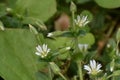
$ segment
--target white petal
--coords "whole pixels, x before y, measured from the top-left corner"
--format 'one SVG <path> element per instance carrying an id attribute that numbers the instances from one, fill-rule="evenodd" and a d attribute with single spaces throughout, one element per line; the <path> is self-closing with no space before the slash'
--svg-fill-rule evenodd
<path id="1" fill-rule="evenodd" d="M 81 22 L 83 23 L 87 20 L 85 20 L 85 16 L 82 16 Z"/>
<path id="2" fill-rule="evenodd" d="M 97 65 L 96 61 L 94 59 L 93 61 L 93 69 L 96 69 Z"/>
<path id="3" fill-rule="evenodd" d="M 54 35 L 52 33 L 48 33 L 47 37 L 50 37 Z"/>
<path id="4" fill-rule="evenodd" d="M 46 52 L 47 50 L 47 45 L 45 44 L 43 44 L 43 51 Z"/>
<path id="5" fill-rule="evenodd" d="M 98 64 L 96 70 L 98 70 L 103 66 L 101 64 Z"/>
<path id="6" fill-rule="evenodd" d="M 66 47 L 66 50 L 70 50 L 72 48 L 70 47 Z"/>
<path id="7" fill-rule="evenodd" d="M 79 49 L 82 51 L 84 46 L 83 44 L 78 44 Z"/>
<path id="8" fill-rule="evenodd" d="M 39 51 L 43 51 L 42 46 L 39 45 L 38 48 L 41 50 Z"/>
<path id="9" fill-rule="evenodd" d="M 101 72 L 103 70 L 99 70 L 96 72 Z"/>
<path id="10" fill-rule="evenodd" d="M 90 65 L 91 69 L 94 69 L 93 61 L 91 59 L 90 61 Z"/>
<path id="11" fill-rule="evenodd" d="M 50 51 L 50 49 L 48 49 L 47 52 L 48 54 Z"/>
<path id="12" fill-rule="evenodd" d="M 84 69 L 90 72 L 91 72 L 91 69 L 88 65 L 84 65 Z"/>
<path id="13" fill-rule="evenodd" d="M 42 45 L 43 51 L 45 48 L 45 44 Z"/>
<path id="14" fill-rule="evenodd" d="M 35 53 L 35 54 L 40 56 L 41 54 L 42 53 L 36 52 Z"/>
<path id="15" fill-rule="evenodd" d="M 78 14 L 77 19 L 79 23 L 80 20 L 80 16 Z"/>
<path id="16" fill-rule="evenodd" d="M 91 21 L 88 21 L 84 22 L 83 26 L 84 26 L 90 22 Z"/>
<path id="17" fill-rule="evenodd" d="M 36 48 L 38 52 L 42 52 L 41 46 L 37 45 L 39 46 L 37 47 Z"/>

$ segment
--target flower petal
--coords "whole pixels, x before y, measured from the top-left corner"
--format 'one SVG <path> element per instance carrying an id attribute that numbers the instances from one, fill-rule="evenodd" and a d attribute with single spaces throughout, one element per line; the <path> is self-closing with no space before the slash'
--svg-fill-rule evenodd
<path id="1" fill-rule="evenodd" d="M 97 65 L 95 60 L 93 60 L 93 69 L 96 69 Z"/>
<path id="2" fill-rule="evenodd" d="M 88 65 L 84 65 L 84 69 L 90 72 L 91 72 L 91 69 Z"/>
<path id="3" fill-rule="evenodd" d="M 37 52 L 34 53 L 39 56 L 41 55 L 41 53 Z"/>
<path id="4" fill-rule="evenodd" d="M 98 64 L 96 68 L 96 70 L 98 70 L 103 66 L 100 64 Z"/>

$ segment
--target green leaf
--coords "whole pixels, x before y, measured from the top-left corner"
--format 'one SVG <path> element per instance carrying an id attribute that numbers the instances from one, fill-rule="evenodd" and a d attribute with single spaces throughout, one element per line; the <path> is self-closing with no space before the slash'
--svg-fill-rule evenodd
<path id="1" fill-rule="evenodd" d="M 51 80 L 47 77 L 49 76 L 44 73 L 40 72 L 39 71 L 36 75 L 39 77 L 36 79 L 41 80 Z"/>
<path id="2" fill-rule="evenodd" d="M 78 3 L 82 4 L 90 1 L 91 0 L 77 0 L 77 4 Z"/>
<path id="3" fill-rule="evenodd" d="M 89 33 L 88 33 L 83 36 L 79 36 L 79 38 L 78 39 L 80 44 L 86 44 L 93 45 L 95 43 L 95 39 L 93 34 Z"/>
<path id="4" fill-rule="evenodd" d="M 5 12 L 6 8 L 5 4 L 1 3 L 0 4 L 0 17 L 5 15 L 6 14 L 6 10 Z"/>
<path id="5" fill-rule="evenodd" d="M 120 0 L 95 0 L 96 3 L 100 6 L 104 8 L 116 8 L 120 7 Z"/>
<path id="6" fill-rule="evenodd" d="M 7 0 L 10 5 L 16 13 L 23 16 L 24 18 L 25 16 L 27 20 L 28 18 L 26 17 L 31 17 L 29 18 L 31 22 L 32 17 L 33 18 L 34 18 L 44 21 L 48 20 L 56 11 L 56 1 L 54 0 L 47 0 L 49 1 L 43 0 L 12 0 L 14 2 L 12 3 L 11 4 L 11 0 L 8 0 Z"/>
<path id="7" fill-rule="evenodd" d="M 71 49 L 67 49 L 68 47 L 66 47 L 59 50 L 60 55 L 59 53 L 58 58 L 58 59 L 63 60 L 68 59 L 66 58 L 70 57 L 70 55 L 69 50 Z M 70 48 L 71 47 L 69 47 L 69 48 Z"/>
<path id="8" fill-rule="evenodd" d="M 116 70 L 118 71 L 114 71 L 112 75 L 113 76 L 120 76 L 120 70 Z"/>
<path id="9" fill-rule="evenodd" d="M 113 78 L 116 80 L 120 80 L 120 76 L 117 76 Z"/>
<path id="10" fill-rule="evenodd" d="M 46 39 L 46 41 L 49 46 L 52 50 L 60 49 L 61 48 L 68 47 L 73 44 L 71 43 L 72 41 L 72 39 L 67 37 L 57 37 L 54 39 Z"/>
<path id="11" fill-rule="evenodd" d="M 36 40 L 34 36 L 31 32 L 27 30 L 17 29 L 16 30 L 8 29 L 10 30 L 0 31 L 0 46 L 1 44 L 0 51 L 0 76 L 1 76 L 6 80 L 36 80 L 35 77 L 35 73 L 36 73 L 38 69 L 37 68 L 37 62 L 36 58 L 37 59 L 35 54 L 34 54 L 35 52 L 35 48 L 37 44 L 36 45 Z"/>

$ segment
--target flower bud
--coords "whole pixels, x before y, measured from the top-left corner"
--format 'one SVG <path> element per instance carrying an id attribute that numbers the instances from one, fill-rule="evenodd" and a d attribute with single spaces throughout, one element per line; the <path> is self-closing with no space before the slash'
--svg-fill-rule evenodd
<path id="1" fill-rule="evenodd" d="M 110 71 L 113 72 L 115 63 L 114 61 L 116 60 L 113 59 L 110 64 Z"/>
<path id="2" fill-rule="evenodd" d="M 47 28 L 44 23 L 40 22 L 36 22 L 36 25 L 38 25 L 40 29 L 45 31 L 46 29 L 47 31 Z"/>
<path id="3" fill-rule="evenodd" d="M 14 13 L 13 9 L 8 7 L 9 8 L 6 8 L 7 13 Z"/>
<path id="4" fill-rule="evenodd" d="M 73 4 L 75 3 L 71 1 L 70 10 L 72 12 L 76 12 L 77 9 L 75 4 Z"/>
<path id="5" fill-rule="evenodd" d="M 34 33 L 34 34 L 38 34 L 37 30 L 30 24 L 29 25 L 30 31 Z"/>
<path id="6" fill-rule="evenodd" d="M 0 29 L 4 31 L 5 29 L 3 24 L 0 20 Z"/>
<path id="7" fill-rule="evenodd" d="M 55 74 L 59 74 L 60 73 L 60 69 L 54 62 L 50 62 L 50 66 L 52 70 Z"/>

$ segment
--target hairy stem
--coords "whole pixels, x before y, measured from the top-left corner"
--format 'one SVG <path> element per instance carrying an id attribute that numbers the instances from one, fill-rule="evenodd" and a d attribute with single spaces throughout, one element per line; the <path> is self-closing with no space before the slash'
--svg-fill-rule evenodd
<path id="1" fill-rule="evenodd" d="M 65 80 L 67 80 L 63 74 L 61 73 L 58 74 Z"/>
<path id="2" fill-rule="evenodd" d="M 82 70 L 82 66 L 81 61 L 77 61 L 78 71 L 78 73 L 80 80 L 83 80 Z"/>

